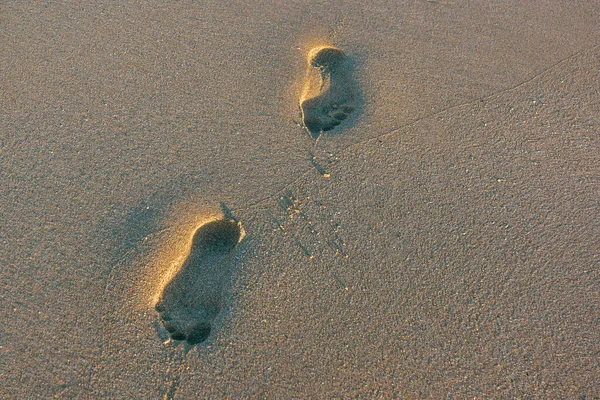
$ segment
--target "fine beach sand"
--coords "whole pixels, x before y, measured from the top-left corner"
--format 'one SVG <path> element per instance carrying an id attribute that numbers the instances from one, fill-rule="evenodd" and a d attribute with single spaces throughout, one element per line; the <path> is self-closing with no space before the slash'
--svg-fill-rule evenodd
<path id="1" fill-rule="evenodd" d="M 558 1 L 498 4 L 483 1 L 351 2 L 194 2 L 63 2 L 59 5 L 13 1 L 0 4 L 0 312 L 0 398 L 595 398 L 600 396 L 600 274 L 599 270 L 600 126 L 600 3 Z M 309 64 L 315 48 L 340 48 L 348 64 L 327 76 Z M 322 77 L 332 85 L 349 81 L 338 97 L 351 104 L 338 119 L 341 104 L 309 100 L 320 92 L 305 81 Z M 308 114 L 321 118 L 318 124 L 302 125 Z M 310 114 L 315 103 L 330 108 Z"/>

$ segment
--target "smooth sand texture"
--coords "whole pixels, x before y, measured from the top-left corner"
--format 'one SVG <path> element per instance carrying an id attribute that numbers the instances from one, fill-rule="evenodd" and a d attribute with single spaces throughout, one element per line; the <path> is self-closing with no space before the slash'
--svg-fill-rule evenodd
<path id="1" fill-rule="evenodd" d="M 486 2 L 266 2 L 260 3 L 184 2 L 60 3 L 3 2 L 0 6 L 0 204 L 0 291 L 3 322 L 0 328 L 0 398 L 391 398 L 517 398 L 593 398 L 600 395 L 598 231 L 600 98 L 600 5 L 596 2 L 548 2 L 497 4 Z M 242 223 L 247 235 L 234 251 L 228 305 L 214 321 L 215 337 L 198 346 L 168 343 L 154 306 L 163 287 L 185 261 L 193 231 L 204 222 L 223 217 L 221 201 Z M 354 75 L 364 103 L 354 124 L 313 141 L 303 130 L 299 105 L 309 49 L 326 44 L 341 48 L 355 63 Z"/>

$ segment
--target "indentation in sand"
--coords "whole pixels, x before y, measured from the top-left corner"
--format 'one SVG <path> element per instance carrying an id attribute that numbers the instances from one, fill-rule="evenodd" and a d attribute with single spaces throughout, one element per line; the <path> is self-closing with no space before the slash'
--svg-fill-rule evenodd
<path id="1" fill-rule="evenodd" d="M 190 345 L 205 342 L 212 330 L 212 323 L 224 307 L 225 300 L 224 286 L 231 277 L 234 269 L 233 256 L 234 249 L 244 236 L 244 231 L 238 220 L 222 217 L 208 219 L 194 229 L 185 241 L 186 252 L 176 257 L 170 265 L 161 281 L 163 285 L 154 299 L 154 307 L 159 314 L 163 325 L 173 340 L 186 340 Z"/>
<path id="2" fill-rule="evenodd" d="M 317 139 L 323 132 L 331 131 L 343 123 L 355 110 L 357 106 L 357 92 L 352 75 L 352 67 L 347 56 L 339 49 L 333 46 L 321 45 L 313 48 L 309 51 L 307 58 L 309 65 L 306 73 L 304 85 L 300 97 L 300 105 L 303 122 L 313 139 Z"/>
<path id="3" fill-rule="evenodd" d="M 160 297 L 160 295 L 165 286 L 170 282 L 180 269 L 190 253 L 194 234 L 199 227 L 205 224 L 220 218 L 219 215 L 213 212 L 207 212 L 198 214 L 186 213 L 173 221 L 173 227 L 167 228 L 168 232 L 163 233 L 165 237 L 162 243 L 149 263 L 148 267 L 150 276 L 150 287 L 146 288 L 145 292 L 149 294 L 149 305 L 154 308 Z"/>

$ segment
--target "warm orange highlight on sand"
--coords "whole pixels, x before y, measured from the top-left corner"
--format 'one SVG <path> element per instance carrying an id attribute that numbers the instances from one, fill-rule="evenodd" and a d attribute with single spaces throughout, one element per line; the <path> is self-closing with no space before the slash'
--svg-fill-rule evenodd
<path id="1" fill-rule="evenodd" d="M 206 224 L 223 218 L 223 215 L 211 213 L 205 214 L 194 214 L 182 216 L 180 222 L 173 224 L 178 227 L 176 231 L 171 234 L 169 238 L 166 238 L 156 255 L 148 265 L 149 273 L 151 273 L 151 277 L 149 281 L 151 288 L 146 288 L 145 292 L 152 295 L 148 302 L 153 308 L 158 301 L 161 293 L 164 288 L 175 276 L 189 255 L 191 250 L 193 239 L 197 231 Z M 242 241 L 245 236 L 245 231 L 239 222 L 241 231 L 238 243 Z"/>
<path id="2" fill-rule="evenodd" d="M 311 63 L 314 57 L 322 50 L 328 48 L 337 49 L 337 47 L 329 45 L 318 45 L 310 49 L 306 55 L 307 62 L 309 67 L 306 70 L 303 81 L 302 90 L 299 99 L 299 104 L 301 104 L 308 99 L 314 97 L 320 93 L 323 85 L 329 82 L 323 82 L 321 74 L 317 69 L 311 67 Z"/>

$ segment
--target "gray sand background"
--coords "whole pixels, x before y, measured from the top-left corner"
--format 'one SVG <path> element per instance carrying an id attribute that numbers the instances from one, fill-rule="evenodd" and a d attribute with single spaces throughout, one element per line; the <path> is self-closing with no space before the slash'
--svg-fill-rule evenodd
<path id="1" fill-rule="evenodd" d="M 594 398 L 600 396 L 599 152 L 600 110 L 600 3 L 559 1 L 498 3 L 480 1 L 340 2 L 137 2 L 7 2 L 0 4 L 0 205 L 0 398 L 392 398 Z M 218 214 L 223 201 L 243 223 L 247 236 L 239 247 L 229 309 L 220 321 L 221 329 L 207 346 L 190 348 L 164 343 L 151 302 L 198 220 Z M 306 66 L 305 54 L 313 45 L 337 44 L 353 58 L 364 105 L 355 126 L 314 142 L 300 126 L 297 97 Z"/>

